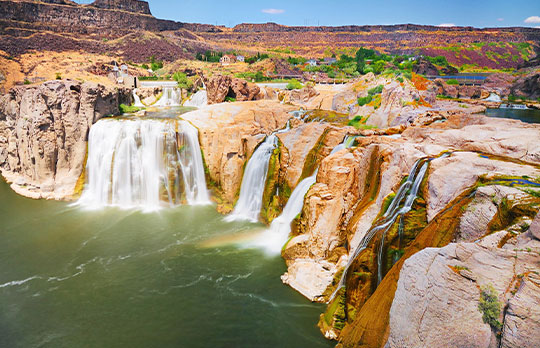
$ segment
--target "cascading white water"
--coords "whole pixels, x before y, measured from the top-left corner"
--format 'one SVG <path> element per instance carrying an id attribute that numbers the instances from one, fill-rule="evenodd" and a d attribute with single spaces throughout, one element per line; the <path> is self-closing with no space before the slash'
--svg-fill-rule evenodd
<path id="1" fill-rule="evenodd" d="M 209 204 L 210 200 L 207 188 L 203 161 L 200 146 L 198 139 L 198 130 L 186 120 L 179 122 L 181 129 L 180 135 L 183 139 L 183 146 L 179 153 L 179 157 L 184 180 L 185 192 L 188 203 L 192 205 Z"/>
<path id="2" fill-rule="evenodd" d="M 272 221 L 270 228 L 263 233 L 261 237 L 252 244 L 255 246 L 260 246 L 272 254 L 280 252 L 287 240 L 291 231 L 291 223 L 298 215 L 302 210 L 305 196 L 312 185 L 316 182 L 316 178 L 318 173 L 318 168 L 313 175 L 302 180 L 293 191 L 281 215 Z M 351 136 L 347 135 L 342 143 L 337 146 L 332 150 L 331 154 L 335 153 L 339 151 L 353 146 L 356 136 Z"/>
<path id="3" fill-rule="evenodd" d="M 179 88 L 175 87 L 167 86 L 163 86 L 163 92 L 162 97 L 153 105 L 156 106 L 166 107 L 175 106 L 180 106 L 181 102 L 181 91 Z"/>
<path id="4" fill-rule="evenodd" d="M 411 170 L 411 173 L 405 182 L 399 188 L 392 202 L 383 216 L 381 220 L 377 221 L 362 239 L 354 251 L 345 267 L 339 283 L 334 292 L 330 298 L 331 301 L 344 285 L 349 268 L 362 251 L 365 250 L 375 235 L 383 230 L 378 255 L 378 284 L 382 279 L 382 254 L 385 236 L 387 232 L 396 221 L 398 217 L 402 217 L 411 210 L 413 204 L 417 197 L 418 191 L 427 171 L 431 159 L 427 158 L 422 158 L 415 162 Z M 449 153 L 445 153 L 441 157 L 449 156 Z M 400 205 L 404 200 L 404 205 Z M 417 169 L 421 165 L 420 170 Z"/>
<path id="5" fill-rule="evenodd" d="M 134 102 L 134 106 L 137 107 L 145 107 L 145 106 L 141 101 L 138 95 L 137 94 L 137 89 L 134 89 L 132 93 L 133 94 Z"/>
<path id="6" fill-rule="evenodd" d="M 291 223 L 302 210 L 304 202 L 304 198 L 310 188 L 315 182 L 316 182 L 317 170 L 313 175 L 302 180 L 293 191 L 281 215 L 273 220 L 269 229 L 264 232 L 252 245 L 262 247 L 270 253 L 275 254 L 279 253 L 286 242 L 291 231 Z"/>
<path id="7" fill-rule="evenodd" d="M 184 104 L 184 106 L 187 106 L 200 108 L 205 106 L 208 105 L 207 92 L 206 90 L 199 90 L 188 99 Z"/>
<path id="8" fill-rule="evenodd" d="M 189 204 L 208 203 L 208 195 L 204 178 L 204 173 L 196 129 L 185 121 L 180 123 L 180 136 L 177 135 L 177 121 L 137 120 L 115 120 L 111 119 L 98 121 L 91 129 L 88 142 L 87 181 L 84 191 L 78 203 L 86 207 L 97 208 L 109 205 L 125 208 L 144 208 L 148 210 L 154 210 L 166 205 L 172 205 L 180 202 L 183 191 Z M 184 191 L 180 181 L 183 180 Z"/>
<path id="9" fill-rule="evenodd" d="M 500 97 L 500 96 L 495 93 L 491 93 L 488 98 L 485 99 L 485 101 L 492 102 L 500 102 L 502 101 Z"/>
<path id="10" fill-rule="evenodd" d="M 272 154 L 277 145 L 277 135 L 273 134 L 266 138 L 264 142 L 260 144 L 251 157 L 247 164 L 241 186 L 240 195 L 239 199 L 231 215 L 226 217 L 226 221 L 243 220 L 257 222 L 261 210 L 263 194 L 268 170 L 269 161 Z"/>

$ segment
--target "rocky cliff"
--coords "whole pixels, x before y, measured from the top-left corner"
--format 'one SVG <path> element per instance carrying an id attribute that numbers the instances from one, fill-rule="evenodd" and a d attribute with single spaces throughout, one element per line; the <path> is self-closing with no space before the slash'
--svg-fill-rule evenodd
<path id="1" fill-rule="evenodd" d="M 8 182 L 12 183 L 12 188 L 19 193 L 33 198 L 66 199 L 73 195 L 84 168 L 87 149 L 87 138 L 90 127 L 102 117 L 119 113 L 118 107 L 120 103 L 130 103 L 131 96 L 128 90 L 120 90 L 91 83 L 83 83 L 72 81 L 51 81 L 38 86 L 13 88 L 10 92 L 0 98 L 0 170 Z"/>

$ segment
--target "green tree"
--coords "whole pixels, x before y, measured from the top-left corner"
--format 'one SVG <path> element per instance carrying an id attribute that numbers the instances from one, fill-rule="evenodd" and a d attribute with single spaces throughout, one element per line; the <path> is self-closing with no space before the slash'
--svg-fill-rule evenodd
<path id="1" fill-rule="evenodd" d="M 190 90 L 193 86 L 193 82 L 189 79 L 185 73 L 179 71 L 174 74 L 173 74 L 172 78 L 177 82 L 178 86 L 179 87 L 183 89 Z"/>

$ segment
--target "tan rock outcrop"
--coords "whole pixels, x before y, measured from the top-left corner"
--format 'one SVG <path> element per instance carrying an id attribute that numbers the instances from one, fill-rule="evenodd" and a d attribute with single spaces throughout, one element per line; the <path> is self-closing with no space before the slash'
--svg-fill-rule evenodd
<path id="1" fill-rule="evenodd" d="M 538 255 L 540 243 L 528 241 L 518 250 L 488 248 L 475 244 L 452 244 L 440 249 L 426 249 L 416 254 L 407 260 L 402 268 L 390 314 L 390 333 L 386 348 L 424 347 L 536 347 L 540 339 L 540 308 L 536 305 L 540 295 L 540 277 L 535 273 L 540 259 Z M 480 291 L 486 287 L 492 287 L 501 304 L 498 320 L 503 324 L 500 345 L 494 329 L 482 319 L 484 313 L 479 309 Z"/>
<path id="2" fill-rule="evenodd" d="M 38 86 L 13 88 L 9 93 L 0 98 L 0 168 L 4 177 L 12 184 L 12 188 L 20 194 L 34 198 L 66 199 L 73 195 L 75 186 L 82 172 L 85 162 L 87 137 L 91 125 L 106 115 L 117 114 L 119 103 L 130 103 L 131 94 L 129 90 L 120 90 L 91 83 L 83 83 L 72 81 L 50 81 Z"/>
<path id="3" fill-rule="evenodd" d="M 256 84 L 248 82 L 242 79 L 235 78 L 228 76 L 216 75 L 206 81 L 206 85 L 208 96 L 208 104 L 213 104 L 225 102 L 226 97 L 230 97 L 236 99 L 236 101 L 249 101 L 259 98 L 261 90 Z"/>
<path id="4" fill-rule="evenodd" d="M 231 103 L 213 105 L 191 112 L 182 115 L 181 117 L 190 122 L 199 129 L 199 138 L 205 161 L 211 178 L 222 191 L 224 199 L 229 203 L 233 203 L 241 185 L 244 164 L 249 158 L 257 144 L 274 131 L 284 128 L 291 115 L 287 113 L 295 108 L 272 101 L 255 101 L 257 102 Z"/>

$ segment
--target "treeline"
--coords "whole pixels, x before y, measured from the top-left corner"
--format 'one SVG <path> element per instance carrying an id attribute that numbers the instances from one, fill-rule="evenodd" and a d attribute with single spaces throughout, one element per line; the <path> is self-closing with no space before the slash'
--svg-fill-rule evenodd
<path id="1" fill-rule="evenodd" d="M 200 61 L 215 62 L 215 63 L 219 62 L 221 58 L 225 55 L 232 55 L 237 56 L 242 55 L 235 51 L 227 51 L 225 52 L 208 50 L 203 53 L 200 52 L 196 54 L 196 59 Z M 257 53 L 256 55 L 252 56 L 245 56 L 245 63 L 252 64 L 256 62 L 264 60 L 269 58 L 268 54 Z"/>
<path id="2" fill-rule="evenodd" d="M 313 72 L 325 72 L 330 78 L 334 78 L 338 75 L 344 75 L 350 77 L 354 77 L 371 72 L 375 74 L 388 73 L 392 72 L 404 75 L 409 76 L 419 57 L 412 55 L 393 55 L 381 53 L 371 49 L 360 47 L 354 56 L 343 54 L 338 57 L 332 56 L 337 59 L 336 62 L 314 66 L 308 65 L 306 58 L 290 57 L 286 60 L 292 65 L 301 66 L 304 71 Z M 432 57 L 426 56 L 421 56 L 438 66 L 445 67 L 449 65 L 447 59 L 443 56 Z"/>

